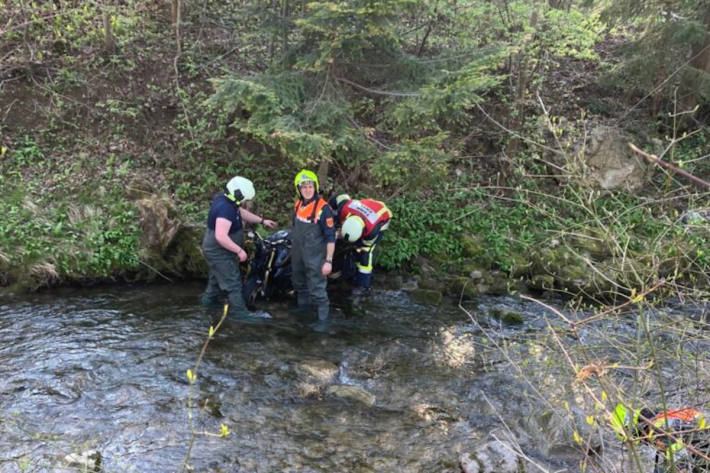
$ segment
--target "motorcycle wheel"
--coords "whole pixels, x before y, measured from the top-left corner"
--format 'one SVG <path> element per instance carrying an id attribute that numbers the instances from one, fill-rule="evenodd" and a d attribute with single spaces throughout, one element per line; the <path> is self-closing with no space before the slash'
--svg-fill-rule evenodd
<path id="1" fill-rule="evenodd" d="M 246 305 L 249 310 L 254 310 L 256 301 L 258 297 L 261 287 L 262 283 L 260 283 L 258 277 L 255 275 L 250 275 L 245 281 L 243 285 L 243 295 Z"/>

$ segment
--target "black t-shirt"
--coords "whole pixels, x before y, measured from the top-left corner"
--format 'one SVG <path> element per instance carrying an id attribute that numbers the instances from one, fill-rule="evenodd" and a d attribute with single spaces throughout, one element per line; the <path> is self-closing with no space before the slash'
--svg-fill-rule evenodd
<path id="1" fill-rule="evenodd" d="M 228 233 L 232 234 L 242 229 L 242 219 L 238 207 L 223 194 L 219 194 L 213 199 L 207 219 L 207 228 L 214 231 L 217 218 L 224 218 L 228 220 L 232 223 Z"/>

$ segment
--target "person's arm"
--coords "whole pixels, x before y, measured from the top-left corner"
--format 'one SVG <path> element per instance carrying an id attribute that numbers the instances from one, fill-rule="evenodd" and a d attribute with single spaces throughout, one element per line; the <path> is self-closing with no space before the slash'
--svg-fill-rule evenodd
<path id="1" fill-rule="evenodd" d="M 225 218 L 218 217 L 215 222 L 215 239 L 224 248 L 236 254 L 241 262 L 246 261 L 247 257 L 246 252 L 229 237 L 229 231 L 232 225 L 231 221 Z"/>
<path id="2" fill-rule="evenodd" d="M 335 243 L 333 242 L 328 242 L 326 245 L 326 259 L 322 267 L 322 274 L 327 277 L 332 271 L 332 262 L 334 253 Z"/>
<path id="3" fill-rule="evenodd" d="M 262 224 L 268 228 L 271 229 L 276 227 L 276 222 L 272 220 L 266 219 L 262 217 L 258 216 L 251 212 L 241 207 L 239 209 L 242 219 L 247 222 L 252 223 L 258 223 Z"/>
<path id="4" fill-rule="evenodd" d="M 332 271 L 332 262 L 334 253 L 336 236 L 335 227 L 335 217 L 330 207 L 326 205 L 323 208 L 319 221 L 326 243 L 326 258 L 322 267 L 322 274 L 325 276 L 329 275 Z"/>

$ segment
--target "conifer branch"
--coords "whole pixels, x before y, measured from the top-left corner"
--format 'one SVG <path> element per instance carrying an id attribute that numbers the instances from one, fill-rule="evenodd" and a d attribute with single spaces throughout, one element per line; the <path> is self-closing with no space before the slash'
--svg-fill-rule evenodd
<path id="1" fill-rule="evenodd" d="M 406 97 L 417 97 L 421 95 L 420 93 L 412 92 L 391 92 L 373 89 L 363 86 L 347 79 L 335 76 L 335 79 L 372 94 L 389 96 Z"/>

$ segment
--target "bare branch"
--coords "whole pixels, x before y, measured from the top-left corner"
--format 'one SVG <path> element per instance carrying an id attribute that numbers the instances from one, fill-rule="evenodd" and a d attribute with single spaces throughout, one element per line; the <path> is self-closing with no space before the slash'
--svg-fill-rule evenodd
<path id="1" fill-rule="evenodd" d="M 633 144 L 629 143 L 630 148 L 635 152 L 645 157 L 651 162 L 662 166 L 691 180 L 696 183 L 704 186 L 710 189 L 710 183 L 699 178 L 688 172 L 683 170 L 672 164 L 662 160 L 655 155 L 647 153 L 641 150 Z"/>

